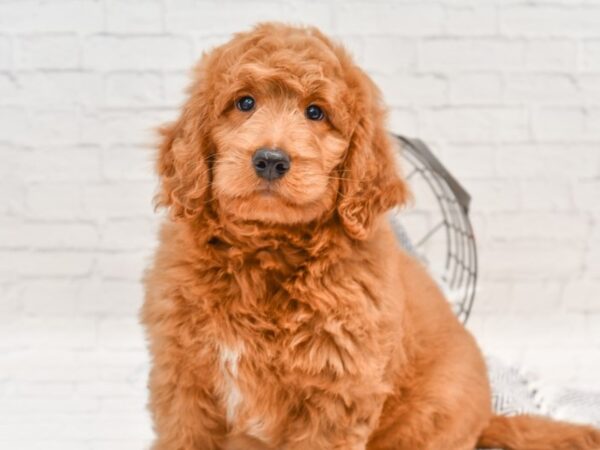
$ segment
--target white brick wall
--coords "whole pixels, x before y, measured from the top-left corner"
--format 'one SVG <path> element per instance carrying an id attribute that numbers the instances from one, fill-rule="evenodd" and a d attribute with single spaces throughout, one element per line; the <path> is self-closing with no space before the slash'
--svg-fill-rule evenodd
<path id="1" fill-rule="evenodd" d="M 136 316 L 143 295 L 139 280 L 153 247 L 158 219 L 150 203 L 156 184 L 151 169 L 153 128 L 176 115 L 189 69 L 204 50 L 228 39 L 231 32 L 244 29 L 256 21 L 276 19 L 317 25 L 346 43 L 382 88 L 391 109 L 390 129 L 426 139 L 473 195 L 473 215 L 481 256 L 481 286 L 470 325 L 485 350 L 543 373 L 548 381 L 583 388 L 600 388 L 600 85 L 600 3 L 581 0 L 526 1 L 478 0 L 377 1 L 223 0 L 0 0 L 0 448 L 82 450 L 144 449 L 152 434 L 144 407 L 147 358 Z"/>

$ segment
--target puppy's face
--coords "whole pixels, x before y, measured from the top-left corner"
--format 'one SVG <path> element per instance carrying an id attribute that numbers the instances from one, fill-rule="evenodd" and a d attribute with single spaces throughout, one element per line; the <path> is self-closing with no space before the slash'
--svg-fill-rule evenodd
<path id="1" fill-rule="evenodd" d="M 278 224 L 302 224 L 336 213 L 349 235 L 364 239 L 373 217 L 404 199 L 404 185 L 397 177 L 383 120 L 378 90 L 342 48 L 333 44 L 317 30 L 266 23 L 249 32 L 236 35 L 233 40 L 204 56 L 197 68 L 189 98 L 178 121 L 163 130 L 164 137 L 158 160 L 158 171 L 163 179 L 159 203 L 170 207 L 174 217 L 195 218 L 208 206 L 236 219 Z"/>
<path id="2" fill-rule="evenodd" d="M 223 106 L 211 131 L 215 149 L 213 172 L 213 192 L 222 207 L 234 212 L 239 218 L 279 223 L 311 221 L 333 207 L 340 177 L 335 170 L 340 164 L 349 144 L 348 126 L 351 105 L 347 104 L 348 90 L 339 59 L 329 46 L 315 35 L 298 33 L 287 40 L 266 36 L 257 42 L 232 64 L 225 68 L 221 78 L 227 81 L 218 103 Z"/>

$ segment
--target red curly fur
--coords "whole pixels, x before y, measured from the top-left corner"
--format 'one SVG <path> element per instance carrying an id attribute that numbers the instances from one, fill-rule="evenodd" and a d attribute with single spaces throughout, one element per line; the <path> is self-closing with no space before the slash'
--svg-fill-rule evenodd
<path id="1" fill-rule="evenodd" d="M 149 338 L 153 362 L 150 378 L 151 407 L 157 436 L 153 450 L 330 450 L 469 450 L 478 444 L 518 450 L 557 449 L 589 450 L 599 448 L 600 433 L 592 429 L 526 417 L 511 419 L 492 417 L 489 386 L 482 357 L 473 338 L 456 320 L 443 296 L 421 265 L 400 249 L 383 213 L 394 205 L 405 202 L 409 194 L 394 165 L 393 152 L 384 127 L 384 111 L 377 88 L 343 50 L 314 29 L 263 24 L 205 55 L 195 71 L 195 79 L 179 120 L 163 129 L 157 168 L 162 181 L 157 203 L 170 209 L 170 218 L 164 222 L 154 263 L 146 278 L 146 299 L 142 314 Z M 270 183 L 256 177 L 250 163 L 253 152 L 264 145 L 282 148 L 291 156 L 291 170 L 281 179 Z M 318 105 L 327 113 L 324 121 L 308 121 L 303 112 L 309 103 Z M 252 112 L 235 109 L 235 99 L 252 94 L 257 104 Z"/>

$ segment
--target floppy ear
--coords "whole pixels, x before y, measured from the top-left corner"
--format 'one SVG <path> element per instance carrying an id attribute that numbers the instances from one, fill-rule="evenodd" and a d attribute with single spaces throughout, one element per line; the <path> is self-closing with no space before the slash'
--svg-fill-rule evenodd
<path id="1" fill-rule="evenodd" d="M 172 218 L 177 219 L 189 219 L 197 216 L 208 202 L 210 196 L 211 170 L 209 161 L 212 149 L 208 133 L 210 119 L 206 107 L 205 97 L 202 86 L 198 85 L 190 90 L 190 98 L 184 107 L 180 118 L 175 122 L 160 129 L 162 140 L 159 150 L 157 162 L 157 171 L 160 177 L 161 187 L 156 199 L 156 206 L 168 207 Z"/>
<path id="2" fill-rule="evenodd" d="M 355 239 L 365 239 L 368 235 L 375 218 L 392 207 L 405 202 L 409 195 L 406 184 L 400 177 L 396 166 L 391 139 L 384 127 L 384 110 L 380 103 L 379 90 L 363 73 L 362 80 L 364 98 L 359 101 L 358 121 L 351 138 L 346 158 L 341 167 L 340 180 L 340 196 L 337 210 L 342 224 L 348 235 Z"/>

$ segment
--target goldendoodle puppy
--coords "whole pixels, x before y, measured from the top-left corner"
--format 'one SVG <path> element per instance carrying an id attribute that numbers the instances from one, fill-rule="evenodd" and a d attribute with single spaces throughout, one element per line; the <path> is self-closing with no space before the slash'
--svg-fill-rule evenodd
<path id="1" fill-rule="evenodd" d="M 420 264 L 400 249 L 383 213 L 408 198 L 407 187 L 395 168 L 392 147 L 384 126 L 384 111 L 377 88 L 342 49 L 315 29 L 263 24 L 206 54 L 197 67 L 187 101 L 178 120 L 164 129 L 157 165 L 162 184 L 157 204 L 169 208 L 170 216 L 163 226 L 154 263 L 147 276 L 143 321 L 147 329 L 153 361 L 150 381 L 151 407 L 157 436 L 155 450 L 273 449 L 278 450 L 471 450 L 477 445 L 521 450 L 600 449 L 600 434 L 595 430 L 526 416 L 511 419 L 492 417 L 488 381 L 482 356 L 472 336 L 460 325 L 437 287 Z"/>

